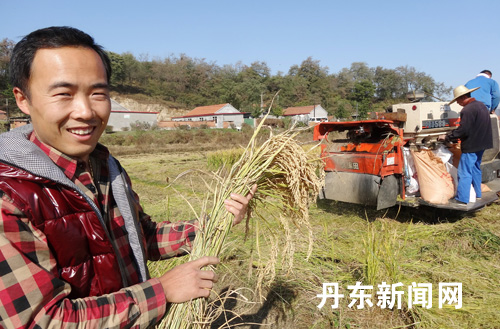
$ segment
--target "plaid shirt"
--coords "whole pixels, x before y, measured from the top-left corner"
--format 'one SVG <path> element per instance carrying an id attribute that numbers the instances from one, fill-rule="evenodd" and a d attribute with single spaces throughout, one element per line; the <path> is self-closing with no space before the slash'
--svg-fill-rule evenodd
<path id="1" fill-rule="evenodd" d="M 30 140 L 44 151 L 59 168 L 88 196 L 98 205 L 105 220 L 111 239 L 126 267 L 126 279 L 131 285 L 116 292 L 101 296 L 72 299 L 67 298 L 71 291 L 71 286 L 53 274 L 58 273 L 56 261 L 42 232 L 32 226 L 27 217 L 20 209 L 16 208 L 9 198 L 1 190 L 0 207 L 0 328 L 58 328 L 120 328 L 124 327 L 143 328 L 154 325 L 162 318 L 166 310 L 166 302 L 163 290 L 159 280 L 155 278 L 139 283 L 138 269 L 131 250 L 122 217 L 114 201 L 110 196 L 110 185 L 107 164 L 108 150 L 99 144 L 90 156 L 90 169 L 82 162 L 77 161 L 42 143 L 32 133 Z M 147 240 L 147 257 L 152 260 L 164 259 L 178 255 L 189 249 L 195 234 L 195 222 L 155 223 L 141 209 L 138 196 L 134 194 L 139 212 L 141 225 Z"/>

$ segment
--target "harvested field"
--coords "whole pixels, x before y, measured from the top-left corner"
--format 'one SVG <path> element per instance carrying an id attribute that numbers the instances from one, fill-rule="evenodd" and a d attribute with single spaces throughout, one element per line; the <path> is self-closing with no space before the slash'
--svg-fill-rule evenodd
<path id="1" fill-rule="evenodd" d="M 496 203 L 470 215 L 436 212 L 432 209 L 411 210 L 394 208 L 387 211 L 376 211 L 368 207 L 325 201 L 312 205 L 310 212 L 314 233 L 314 249 L 310 258 L 306 261 L 307 239 L 301 239 L 300 228 L 294 231 L 298 241 L 304 241 L 295 251 L 293 272 L 279 271 L 273 283 L 265 287 L 260 296 L 254 292 L 257 275 L 265 265 L 256 261 L 257 243 L 254 238 L 245 239 L 245 225 L 234 226 L 228 247 L 224 252 L 218 270 L 220 279 L 216 286 L 218 294 L 233 296 L 223 302 L 226 313 L 220 316 L 211 327 L 272 328 L 500 328 L 498 308 L 500 304 L 500 204 Z M 200 204 L 205 192 L 204 175 L 187 174 L 176 180 L 177 176 L 187 170 L 209 170 L 205 151 L 191 149 L 187 152 L 172 151 L 138 155 L 126 154 L 117 156 L 131 177 L 135 191 L 140 195 L 145 211 L 155 219 L 177 221 L 195 216 L 186 203 L 186 198 L 193 205 Z M 404 293 L 399 310 L 396 303 L 392 310 L 377 305 L 376 287 L 384 282 L 391 284 L 401 283 Z M 439 306 L 438 284 L 453 282 L 462 283 L 462 307 L 457 309 L 452 305 Z M 432 283 L 432 307 L 426 308 L 416 303 L 409 309 L 408 286 Z M 357 283 L 374 286 L 373 291 L 365 291 L 371 295 L 372 307 L 365 303 L 363 310 L 358 308 L 359 302 L 349 306 L 353 299 L 348 288 Z M 329 298 L 320 310 L 319 306 L 324 283 L 337 283 L 344 298 L 340 298 L 338 308 L 332 308 L 333 299 Z M 149 264 L 154 275 L 163 269 L 156 264 Z M 260 249 L 261 254 L 272 254 L 270 250 Z M 258 239 L 266 241 L 264 235 Z"/>

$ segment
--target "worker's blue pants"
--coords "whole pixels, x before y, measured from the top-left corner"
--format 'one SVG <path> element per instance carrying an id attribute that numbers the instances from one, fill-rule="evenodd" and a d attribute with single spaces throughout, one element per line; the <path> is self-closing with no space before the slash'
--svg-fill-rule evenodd
<path id="1" fill-rule="evenodd" d="M 476 194 L 476 197 L 479 198 L 482 196 L 481 191 L 481 185 L 482 175 L 480 167 L 483 153 L 484 153 L 484 150 L 472 153 L 462 153 L 460 159 L 457 172 L 458 180 L 457 194 L 456 199 L 461 202 L 468 203 L 470 199 L 470 189 L 472 184 Z"/>

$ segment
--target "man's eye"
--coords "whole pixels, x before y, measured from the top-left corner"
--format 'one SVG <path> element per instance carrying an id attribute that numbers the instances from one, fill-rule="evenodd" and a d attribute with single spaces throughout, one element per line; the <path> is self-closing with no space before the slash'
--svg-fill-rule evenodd
<path id="1" fill-rule="evenodd" d="M 92 94 L 94 95 L 92 96 L 102 98 L 107 98 L 108 96 L 108 94 L 104 92 L 96 92 Z"/>

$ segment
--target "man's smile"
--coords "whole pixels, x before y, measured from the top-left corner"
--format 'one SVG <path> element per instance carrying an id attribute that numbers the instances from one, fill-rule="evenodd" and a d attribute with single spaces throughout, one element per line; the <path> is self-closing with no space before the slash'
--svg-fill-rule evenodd
<path id="1" fill-rule="evenodd" d="M 87 127 L 85 128 L 68 128 L 67 131 L 73 134 L 84 136 L 82 135 L 88 135 L 92 133 L 94 131 L 95 127 Z"/>

